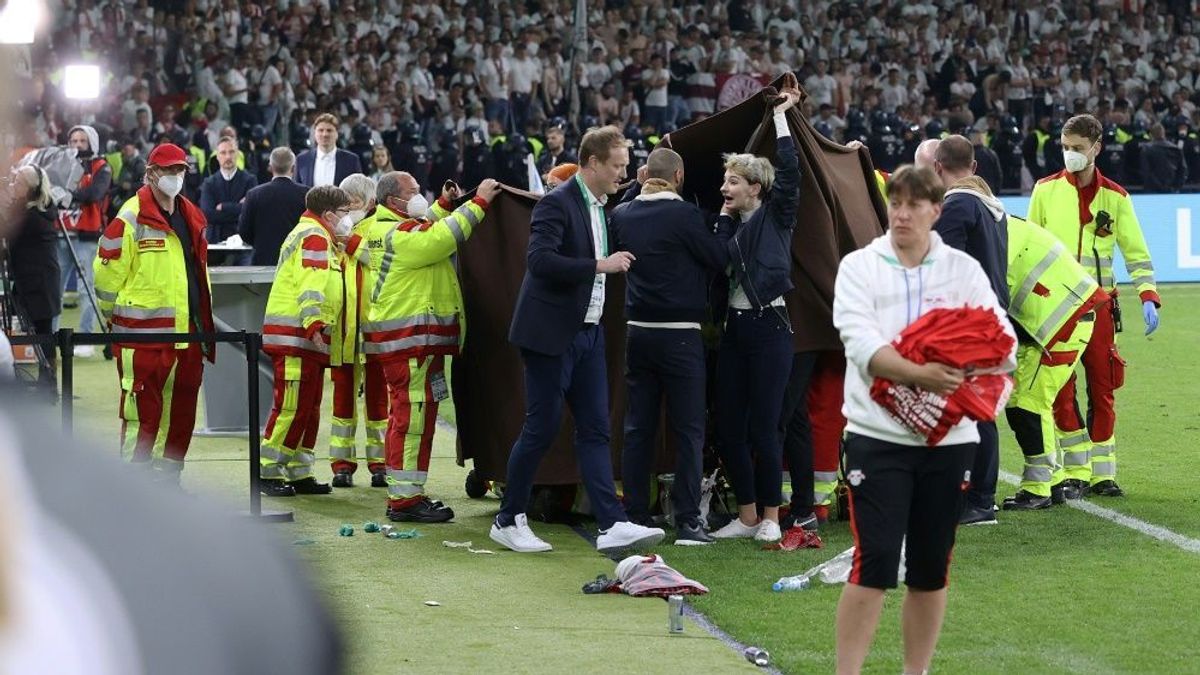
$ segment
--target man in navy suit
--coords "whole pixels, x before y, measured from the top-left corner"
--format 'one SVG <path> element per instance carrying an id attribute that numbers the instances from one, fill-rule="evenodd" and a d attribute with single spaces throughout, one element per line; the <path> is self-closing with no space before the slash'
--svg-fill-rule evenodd
<path id="1" fill-rule="evenodd" d="M 219 171 L 206 178 L 201 186 L 200 197 L 200 205 L 208 222 L 207 236 L 210 243 L 223 242 L 236 232 L 245 196 L 253 188 L 257 185 L 257 179 L 245 171 L 238 169 L 236 163 L 238 152 L 236 141 L 228 137 L 222 139 L 218 144 L 216 155 L 219 163 Z"/>
<path id="2" fill-rule="evenodd" d="M 604 303 L 606 274 L 627 272 L 635 258 L 627 252 L 609 253 L 609 239 L 604 204 L 618 189 L 629 161 L 628 143 L 618 128 L 610 126 L 588 131 L 581 140 L 579 173 L 542 198 L 533 210 L 526 271 L 516 305 L 508 339 L 521 350 L 524 366 L 526 413 L 524 427 L 511 452 L 502 507 L 489 533 L 494 541 L 516 552 L 548 551 L 552 548 L 529 529 L 525 513 L 538 465 L 559 431 L 564 400 L 570 406 L 575 424 L 575 449 L 581 475 L 600 530 L 596 549 L 605 552 L 657 544 L 665 532 L 629 522 L 615 492 L 611 460 L 604 336 L 600 321 Z"/>
<path id="3" fill-rule="evenodd" d="M 323 113 L 314 120 L 313 133 L 317 147 L 301 153 L 296 160 L 297 174 L 297 182 L 308 187 L 327 185 L 339 185 L 344 178 L 355 173 L 362 173 L 360 158 L 354 153 L 337 148 L 338 130 L 339 122 L 337 117 L 329 113 Z"/>
<path id="4" fill-rule="evenodd" d="M 288 147 L 278 147 L 271 152 L 269 163 L 272 180 L 249 191 L 242 206 L 238 227 L 238 231 L 243 241 L 253 247 L 250 265 L 275 266 L 284 240 L 297 223 L 305 210 L 305 198 L 308 188 L 294 182 L 291 178 L 296 160 L 294 153 Z"/>

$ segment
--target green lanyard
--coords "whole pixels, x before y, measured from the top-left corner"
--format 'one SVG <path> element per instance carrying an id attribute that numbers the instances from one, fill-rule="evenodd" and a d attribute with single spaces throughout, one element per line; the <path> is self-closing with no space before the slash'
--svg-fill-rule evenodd
<path id="1" fill-rule="evenodd" d="M 597 202 L 577 172 L 575 178 L 582 191 L 584 198 L 590 209 L 598 211 L 601 224 L 600 233 L 600 250 L 599 257 L 603 258 L 608 256 L 607 227 L 606 215 L 603 206 Z"/>

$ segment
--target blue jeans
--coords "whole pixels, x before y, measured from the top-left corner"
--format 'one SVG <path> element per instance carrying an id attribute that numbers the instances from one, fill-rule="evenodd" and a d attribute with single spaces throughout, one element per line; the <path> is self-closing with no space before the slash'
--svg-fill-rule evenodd
<path id="1" fill-rule="evenodd" d="M 666 131 L 667 114 L 668 108 L 665 106 L 650 106 L 648 105 L 643 107 L 643 113 L 641 119 L 642 124 L 651 124 L 657 133 L 662 133 Z"/>
<path id="2" fill-rule="evenodd" d="M 673 95 L 669 97 L 667 121 L 668 127 L 668 131 L 672 131 L 687 125 L 691 120 L 691 110 L 685 98 L 679 95 Z"/>
<path id="3" fill-rule="evenodd" d="M 770 507 L 782 505 L 782 448 L 779 425 L 784 396 L 792 366 L 792 340 L 786 324 L 776 313 L 787 309 L 767 307 L 764 311 L 730 309 L 719 351 L 717 371 L 717 427 L 722 456 L 739 505 L 757 504 Z"/>
<path id="4" fill-rule="evenodd" d="M 510 128 L 510 111 L 508 99 L 495 98 L 497 99 L 487 99 L 485 106 L 485 118 L 490 121 L 493 120 L 499 120 L 506 131 Z"/>
<path id="5" fill-rule="evenodd" d="M 526 512 L 538 466 L 559 433 L 564 401 L 570 406 L 575 425 L 574 448 L 581 475 L 594 515 L 601 531 L 627 519 L 615 492 L 610 445 L 607 377 L 603 328 L 588 325 L 581 329 L 564 354 L 551 356 L 523 349 L 526 413 L 524 425 L 509 457 L 505 490 L 497 523 L 502 527 L 512 525 L 516 516 Z"/>
<path id="6" fill-rule="evenodd" d="M 85 333 L 95 332 L 97 318 L 89 293 L 94 294 L 93 271 L 93 264 L 98 248 L 98 241 L 74 238 L 70 240 L 70 250 L 66 241 L 60 238 L 58 242 L 58 255 L 62 276 L 62 283 L 65 290 L 70 277 L 75 274 L 75 267 L 70 251 L 74 251 L 75 257 L 79 263 L 82 276 L 78 278 L 77 285 L 80 310 L 80 320 L 78 332 Z"/>

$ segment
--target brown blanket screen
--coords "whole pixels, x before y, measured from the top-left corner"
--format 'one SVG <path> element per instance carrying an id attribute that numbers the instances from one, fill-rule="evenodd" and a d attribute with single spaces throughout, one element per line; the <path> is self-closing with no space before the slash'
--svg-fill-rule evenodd
<path id="1" fill-rule="evenodd" d="M 506 187 L 459 254 L 459 275 L 465 300 L 466 338 L 463 353 L 453 361 L 453 394 L 458 420 L 458 464 L 472 460 L 478 476 L 486 480 L 503 480 L 510 450 L 522 427 L 524 412 L 523 372 L 519 351 L 506 340 L 525 266 L 530 217 L 538 196 Z M 789 127 L 798 144 L 802 174 L 801 207 L 793 242 L 793 291 L 786 296 L 795 334 L 795 351 L 842 349 L 832 323 L 833 286 L 839 261 L 848 253 L 862 247 L 883 232 L 887 209 L 877 191 L 867 150 L 852 151 L 822 138 L 796 110 L 788 113 Z M 774 158 L 774 135 L 764 94 L 667 136 L 663 142 L 684 156 L 686 168 L 685 197 L 714 212 L 719 209 L 723 153 L 749 150 Z M 624 364 L 623 277 L 609 275 L 603 324 L 606 331 L 612 450 L 618 477 L 625 403 Z M 572 426 L 569 411 L 565 410 L 562 431 L 540 466 L 535 482 L 547 485 L 578 483 L 578 472 L 571 440 Z M 662 440 L 664 425 L 660 425 L 656 470 L 671 471 L 671 456 Z"/>

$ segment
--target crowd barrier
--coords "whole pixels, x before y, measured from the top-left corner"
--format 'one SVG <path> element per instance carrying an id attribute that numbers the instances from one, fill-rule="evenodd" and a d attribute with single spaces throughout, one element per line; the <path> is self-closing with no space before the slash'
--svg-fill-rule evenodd
<path id="1" fill-rule="evenodd" d="M 73 349 L 75 345 L 110 345 L 114 343 L 230 343 L 243 345 L 245 350 L 247 386 L 247 419 L 249 455 L 249 491 L 250 513 L 252 517 L 275 521 L 291 521 L 292 512 L 262 511 L 258 481 L 261 447 L 259 407 L 248 402 L 258 400 L 259 394 L 258 364 L 262 346 L 262 334 L 242 331 L 231 332 L 173 334 L 119 334 L 77 333 L 70 329 L 62 329 L 51 335 L 14 335 L 9 338 L 13 345 L 39 344 L 45 349 L 59 348 L 61 373 L 60 392 L 62 427 L 66 435 L 73 436 L 73 390 L 74 386 Z"/>
<path id="2" fill-rule="evenodd" d="M 1132 195 L 1133 205 L 1147 243 L 1154 266 L 1155 278 L 1158 283 L 1181 282 L 1200 282 L 1200 223 L 1196 222 L 1200 215 L 1200 193 L 1175 194 Z M 1007 211 L 1022 217 L 1028 213 L 1029 197 L 1000 197 Z M 1130 279 L 1118 251 L 1113 265 L 1118 283 L 1128 283 Z"/>

